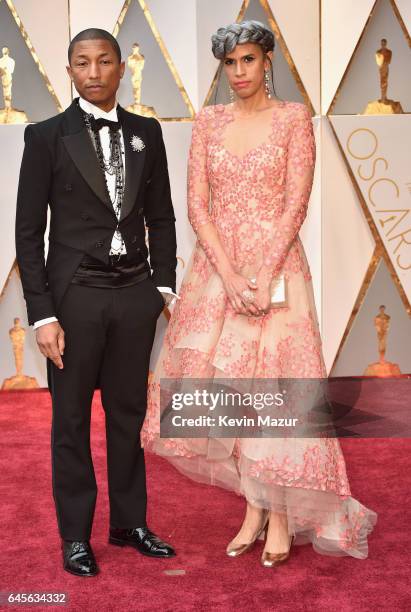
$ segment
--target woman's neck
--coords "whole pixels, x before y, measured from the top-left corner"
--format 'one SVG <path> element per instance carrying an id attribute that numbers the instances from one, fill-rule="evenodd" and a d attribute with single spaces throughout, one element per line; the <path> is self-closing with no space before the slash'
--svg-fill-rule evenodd
<path id="1" fill-rule="evenodd" d="M 233 108 L 241 115 L 245 116 L 252 115 L 270 108 L 273 104 L 269 98 L 268 100 L 265 90 L 260 90 L 253 95 L 247 98 L 237 98 L 233 104 Z"/>

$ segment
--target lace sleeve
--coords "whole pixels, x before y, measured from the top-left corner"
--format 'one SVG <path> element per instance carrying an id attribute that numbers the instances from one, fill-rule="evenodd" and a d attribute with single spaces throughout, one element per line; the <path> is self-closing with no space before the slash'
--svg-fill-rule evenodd
<path id="1" fill-rule="evenodd" d="M 187 185 L 188 209 L 188 218 L 197 236 L 198 241 L 209 259 L 218 272 L 222 273 L 232 266 L 224 250 L 209 211 L 210 199 L 210 187 L 208 178 L 207 159 L 207 116 L 212 107 L 206 107 L 197 114 L 193 124 L 191 145 L 189 151 Z"/>
<path id="2" fill-rule="evenodd" d="M 308 204 L 312 186 L 315 162 L 315 142 L 311 116 L 307 107 L 303 105 L 299 105 L 294 117 L 288 148 L 286 176 L 284 212 L 276 223 L 273 233 L 265 249 L 264 265 L 271 270 L 271 276 L 275 277 L 280 273 L 289 250 L 306 216 Z"/>
<path id="3" fill-rule="evenodd" d="M 188 219 L 197 235 L 199 227 L 211 221 L 209 213 L 209 206 L 210 192 L 208 179 L 207 164 L 206 120 L 204 109 L 196 115 L 193 125 L 191 141 L 188 162 Z"/>

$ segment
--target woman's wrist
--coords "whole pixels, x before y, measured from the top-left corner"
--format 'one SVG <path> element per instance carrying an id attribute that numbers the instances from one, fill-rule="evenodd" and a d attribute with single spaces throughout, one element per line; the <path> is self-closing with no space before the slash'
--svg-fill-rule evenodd
<path id="1" fill-rule="evenodd" d="M 224 280 L 230 276 L 236 273 L 236 271 L 231 262 L 227 261 L 226 262 L 222 262 L 218 267 L 217 265 L 217 271 L 221 278 Z"/>
<path id="2" fill-rule="evenodd" d="M 268 287 L 271 282 L 272 278 L 272 270 L 268 266 L 262 265 L 257 275 L 257 280 L 258 284 L 264 288 L 264 287 Z"/>

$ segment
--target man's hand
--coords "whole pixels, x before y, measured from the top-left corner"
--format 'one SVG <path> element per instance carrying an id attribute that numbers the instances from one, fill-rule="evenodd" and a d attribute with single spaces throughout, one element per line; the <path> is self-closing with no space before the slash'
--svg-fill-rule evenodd
<path id="1" fill-rule="evenodd" d="M 46 357 L 52 360 L 55 365 L 60 369 L 63 369 L 63 362 L 61 357 L 64 353 L 65 344 L 64 337 L 64 331 L 58 322 L 53 322 L 40 326 L 36 331 L 36 340 L 41 353 Z"/>

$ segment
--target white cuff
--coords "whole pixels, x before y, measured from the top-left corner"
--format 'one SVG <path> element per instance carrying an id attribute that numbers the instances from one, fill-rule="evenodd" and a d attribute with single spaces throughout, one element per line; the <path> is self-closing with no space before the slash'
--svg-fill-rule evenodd
<path id="1" fill-rule="evenodd" d="M 53 322 L 57 322 L 58 320 L 57 318 L 53 316 L 54 317 L 49 317 L 35 322 L 33 326 L 33 329 L 36 329 L 43 325 Z"/>
<path id="2" fill-rule="evenodd" d="M 176 293 L 174 293 L 170 287 L 157 287 L 157 289 L 161 292 L 167 293 L 171 293 L 175 298 L 180 299 L 180 295 L 179 297 Z"/>
<path id="3" fill-rule="evenodd" d="M 161 292 L 164 293 L 172 294 L 174 296 L 167 305 L 168 306 L 169 306 L 173 305 L 176 299 L 180 299 L 180 296 L 173 292 L 171 288 L 169 287 L 160 287 L 162 286 L 156 288 Z"/>

